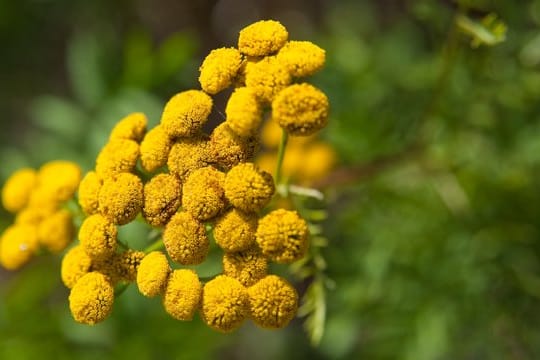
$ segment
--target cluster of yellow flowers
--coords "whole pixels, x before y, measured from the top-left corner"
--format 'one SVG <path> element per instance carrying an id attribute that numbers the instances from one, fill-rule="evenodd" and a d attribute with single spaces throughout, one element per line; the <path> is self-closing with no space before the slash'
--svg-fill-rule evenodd
<path id="1" fill-rule="evenodd" d="M 79 242 L 66 253 L 62 261 L 61 279 L 70 290 L 69 305 L 74 319 L 79 323 L 94 324 L 104 320 L 112 311 L 116 285 L 120 283 L 136 283 L 141 294 L 148 297 L 161 296 L 165 311 L 177 320 L 191 320 L 197 311 L 211 328 L 224 332 L 235 330 L 248 318 L 265 328 L 283 328 L 295 317 L 298 306 L 298 293 L 284 278 L 268 274 L 268 262 L 288 264 L 303 258 L 308 250 L 308 225 L 295 211 L 280 209 L 267 211 L 276 189 L 273 176 L 252 163 L 259 146 L 260 127 L 266 115 L 286 133 L 293 136 L 310 136 L 327 124 L 329 101 L 322 91 L 307 83 L 293 83 L 295 79 L 310 75 L 323 67 L 326 52 L 311 42 L 289 41 L 287 30 L 277 21 L 259 21 L 240 31 L 237 48 L 222 48 L 211 51 L 201 65 L 199 80 L 202 90 L 187 90 L 174 95 L 165 105 L 159 124 L 147 132 L 147 117 L 141 113 L 132 113 L 119 121 L 96 159 L 95 169 L 84 176 L 78 189 L 78 200 L 85 217 L 78 233 Z M 22 198 L 38 183 L 37 189 L 49 183 L 47 166 L 36 175 L 31 172 L 18 174 L 6 186 L 5 208 L 18 211 L 33 201 Z M 163 237 L 145 251 L 132 250 L 118 239 L 118 227 L 139 219 L 161 232 Z M 208 280 L 200 278 L 192 266 L 200 264 L 206 259 L 212 242 L 223 251 L 223 273 Z M 225 109 L 226 120 L 207 135 L 202 130 L 214 107 L 211 95 L 234 86 Z M 72 196 L 80 175 L 69 177 L 71 188 L 51 191 L 62 195 L 64 200 Z M 42 241 L 47 247 L 52 241 Z M 68 172 L 63 168 L 53 170 Z"/>

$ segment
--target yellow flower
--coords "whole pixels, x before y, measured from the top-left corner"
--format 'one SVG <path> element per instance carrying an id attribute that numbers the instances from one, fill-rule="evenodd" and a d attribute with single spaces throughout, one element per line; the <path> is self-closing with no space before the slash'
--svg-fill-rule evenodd
<path id="1" fill-rule="evenodd" d="M 225 194 L 233 206 L 245 212 L 255 212 L 261 210 L 271 199 L 275 189 L 273 179 L 270 174 L 260 170 L 252 163 L 242 163 L 232 168 L 227 174 L 225 180 Z"/>
<path id="2" fill-rule="evenodd" d="M 274 56 L 264 58 L 258 62 L 247 64 L 246 69 L 245 82 L 247 87 L 253 89 L 259 101 L 260 101 L 266 104 L 271 102 L 277 94 L 291 83 L 292 79 L 290 73 L 284 64 L 277 60 L 278 59 Z"/>
<path id="3" fill-rule="evenodd" d="M 224 209 L 227 203 L 224 193 L 223 186 L 225 178 L 225 174 L 210 166 L 192 171 L 186 180 L 183 187 L 182 202 L 183 209 L 189 213 L 197 220 L 202 221 L 208 220 L 214 217 Z"/>
<path id="4" fill-rule="evenodd" d="M 57 253 L 65 249 L 71 242 L 75 233 L 75 229 L 72 216 L 70 211 L 63 209 L 42 220 L 38 227 L 38 235 L 39 243 L 48 249 L 50 252 Z"/>
<path id="5" fill-rule="evenodd" d="M 114 291 L 113 287 L 105 275 L 98 272 L 90 272 L 80 278 L 71 290 L 69 297 L 69 306 L 73 317 L 77 322 L 85 324 L 93 325 L 102 321 L 110 315 L 114 300 Z"/>
<path id="6" fill-rule="evenodd" d="M 136 279 L 137 285 L 140 292 L 147 297 L 154 297 L 163 293 L 166 287 L 169 274 L 171 270 L 167 258 L 162 252 L 154 251 L 145 256 L 140 263 Z"/>
<path id="7" fill-rule="evenodd" d="M 103 178 L 107 178 L 121 173 L 133 171 L 137 162 L 139 155 L 139 146 L 135 141 L 126 139 L 112 139 L 103 147 L 96 160 L 96 173 Z"/>
<path id="8" fill-rule="evenodd" d="M 119 254 L 115 254 L 113 258 L 113 264 L 115 265 L 116 273 L 120 280 L 129 282 L 133 282 L 137 280 L 137 275 L 140 264 L 145 256 L 145 253 L 141 251 L 127 250 Z"/>
<path id="9" fill-rule="evenodd" d="M 307 41 L 290 41 L 280 49 L 277 55 L 279 61 L 285 64 L 291 74 L 296 77 L 303 77 L 311 75 L 320 70 L 324 66 L 325 60 L 325 50 L 324 50 L 311 42 Z"/>
<path id="10" fill-rule="evenodd" d="M 70 199 L 75 194 L 81 180 L 81 170 L 79 166 L 73 162 L 56 160 L 46 163 L 40 169 L 38 173 L 38 185 L 31 194 L 30 201 L 30 206 L 45 206 L 53 204 L 60 204 Z"/>
<path id="11" fill-rule="evenodd" d="M 243 286 L 251 286 L 259 280 L 266 276 L 268 267 L 268 261 L 262 254 L 260 250 L 256 245 L 244 251 L 231 253 L 225 253 L 223 257 L 223 273 L 238 280 Z"/>
<path id="12" fill-rule="evenodd" d="M 333 148 L 328 144 L 321 142 L 311 144 L 303 153 L 302 159 L 299 163 L 299 169 L 298 174 L 301 181 L 308 184 L 327 175 L 334 166 L 337 160 L 336 154 Z"/>
<path id="13" fill-rule="evenodd" d="M 168 253 L 172 260 L 183 265 L 194 265 L 202 263 L 208 254 L 209 248 L 209 240 L 206 233 L 204 224 L 197 221 L 188 212 L 179 212 L 173 216 L 165 228 L 163 235 L 164 244 Z"/>
<path id="14" fill-rule="evenodd" d="M 266 148 L 270 149 L 277 149 L 281 140 L 283 129 L 279 125 L 277 120 L 272 119 L 268 119 L 264 124 L 261 131 L 261 142 Z M 287 149 L 287 155 L 290 147 L 302 147 L 313 141 L 316 135 L 311 136 L 293 137 L 288 138 Z"/>
<path id="15" fill-rule="evenodd" d="M 144 185 L 144 197 L 143 214 L 148 223 L 154 226 L 164 226 L 179 208 L 181 204 L 181 194 L 182 188 L 179 180 L 173 174 L 160 174 L 153 177 L 149 182 Z"/>
<path id="16" fill-rule="evenodd" d="M 174 174 L 183 180 L 193 170 L 204 167 L 208 165 L 208 143 L 206 137 L 200 136 L 192 138 L 179 140 L 173 145 L 169 154 L 167 164 L 170 172 Z"/>
<path id="17" fill-rule="evenodd" d="M 212 109 L 213 102 L 211 97 L 202 91 L 198 90 L 188 90 L 177 94 L 171 98 L 165 106 L 161 119 L 161 124 L 166 133 L 172 138 L 192 136 L 199 132 L 202 126 L 206 121 Z"/>
<path id="18" fill-rule="evenodd" d="M 250 137 L 244 138 L 237 135 L 232 131 L 227 123 L 222 123 L 214 129 L 211 135 L 208 148 L 209 156 L 213 162 L 220 168 L 227 170 L 239 163 L 252 160 L 257 148 L 257 141 L 255 137 Z"/>
<path id="19" fill-rule="evenodd" d="M 86 218 L 82 224 L 79 231 L 79 239 L 81 245 L 90 258 L 97 260 L 111 257 L 116 252 L 117 246 L 117 228 L 110 220 L 99 214 L 95 214 Z"/>
<path id="20" fill-rule="evenodd" d="M 153 172 L 159 168 L 167 164 L 167 160 L 172 143 L 172 142 L 167 134 L 163 129 L 163 127 L 158 125 L 147 133 L 140 145 L 140 152 L 141 164 L 144 169 L 149 172 Z"/>
<path id="21" fill-rule="evenodd" d="M 234 86 L 237 87 L 241 87 L 245 86 L 245 79 L 246 69 L 249 65 L 257 62 L 261 60 L 262 58 L 263 57 L 259 57 L 244 55 L 242 63 L 238 71 L 237 77 L 235 78 L 234 82 Z"/>
<path id="22" fill-rule="evenodd" d="M 256 236 L 256 240 L 264 255 L 273 261 L 280 263 L 291 263 L 302 258 L 306 253 L 308 246 L 308 228 L 306 222 L 296 212 L 282 209 L 278 209 L 271 212 L 259 220 Z"/>
<path id="23" fill-rule="evenodd" d="M 201 300 L 202 286 L 198 277 L 195 271 L 188 269 L 177 269 L 172 272 L 168 280 L 163 298 L 163 303 L 165 311 L 175 319 L 183 321 L 188 321 L 192 319 L 199 306 Z"/>
<path id="24" fill-rule="evenodd" d="M 146 131 L 147 122 L 147 118 L 144 113 L 136 112 L 137 113 L 132 113 L 121 119 L 115 126 L 111 132 L 109 140 L 118 139 L 123 139 L 132 140 L 138 142 L 142 140 Z"/>
<path id="25" fill-rule="evenodd" d="M 92 260 L 85 251 L 82 246 L 78 245 L 71 248 L 64 256 L 62 260 L 61 267 L 61 278 L 63 282 L 67 288 L 71 289 L 82 276 L 90 272 L 92 265 Z"/>
<path id="26" fill-rule="evenodd" d="M 234 133 L 241 137 L 247 138 L 255 136 L 262 119 L 262 109 L 256 97 L 256 93 L 252 88 L 241 87 L 236 89 L 231 95 L 227 103 L 225 111 L 226 115 L 226 123 Z"/>
<path id="27" fill-rule="evenodd" d="M 249 308 L 249 301 L 247 292 L 244 286 L 237 280 L 231 277 L 223 275 L 219 275 L 204 285 L 203 290 L 201 310 L 201 316 L 204 322 L 212 328 L 221 332 L 231 332 L 240 326 L 248 314 Z"/>
<path id="28" fill-rule="evenodd" d="M 257 227 L 257 216 L 245 213 L 236 209 L 233 209 L 228 212 L 216 220 L 213 232 L 214 237 L 217 245 L 227 252 L 235 252 L 245 250 L 252 246 L 255 242 L 255 234 Z"/>
<path id="29" fill-rule="evenodd" d="M 27 263 L 35 253 L 38 247 L 37 229 L 36 226 L 28 225 L 12 225 L 5 230 L 0 239 L 0 263 L 6 270 L 14 270 L 18 269 Z"/>
<path id="30" fill-rule="evenodd" d="M 203 90 L 210 94 L 215 94 L 230 86 L 235 78 L 242 63 L 242 57 L 239 51 L 234 48 L 220 48 L 211 51 L 209 55 L 204 60 L 200 68 L 200 72 L 199 81 Z"/>
<path id="31" fill-rule="evenodd" d="M 298 295 L 295 289 L 285 280 L 275 275 L 268 275 L 249 288 L 248 289 L 250 308 L 250 317 L 256 324 L 264 328 L 275 329 L 284 327 L 295 317 L 298 307 Z"/>
<path id="32" fill-rule="evenodd" d="M 315 87 L 306 83 L 301 84 L 295 84 L 288 87 L 281 91 L 276 97 L 272 103 L 272 115 L 274 119 L 278 121 L 281 127 L 285 129 L 289 134 L 297 136 L 304 136 L 312 134 L 326 126 L 328 120 L 329 104 L 328 99 L 324 93 Z"/>
<path id="33" fill-rule="evenodd" d="M 103 182 L 96 172 L 90 170 L 83 178 L 79 185 L 78 194 L 78 201 L 82 209 L 85 213 L 89 215 L 94 214 L 98 211 L 99 204 L 98 199 L 99 192 L 102 186 Z"/>
<path id="34" fill-rule="evenodd" d="M 28 204 L 31 192 L 37 183 L 37 174 L 35 170 L 28 168 L 23 168 L 13 173 L 7 180 L 2 190 L 2 203 L 5 209 L 12 213 L 16 213 L 23 209 Z"/>
<path id="35" fill-rule="evenodd" d="M 265 21 L 258 21 L 242 29 L 239 34 L 238 47 L 241 53 L 252 56 L 265 56 L 277 52 L 286 42 L 288 38 L 288 33 L 285 27 L 279 22 L 271 20 L 267 20 Z"/>
<path id="36" fill-rule="evenodd" d="M 133 220 L 141 210 L 143 203 L 143 186 L 141 180 L 135 175 L 128 173 L 122 173 L 114 177 L 105 180 L 99 194 L 99 212 L 103 215 L 111 220 L 114 224 L 121 225 L 127 224 Z"/>
<path id="37" fill-rule="evenodd" d="M 58 207 L 53 205 L 45 206 L 40 207 L 28 207 L 24 209 L 18 213 L 15 219 L 15 224 L 20 225 L 39 225 L 44 219 L 52 214 L 57 211 Z"/>

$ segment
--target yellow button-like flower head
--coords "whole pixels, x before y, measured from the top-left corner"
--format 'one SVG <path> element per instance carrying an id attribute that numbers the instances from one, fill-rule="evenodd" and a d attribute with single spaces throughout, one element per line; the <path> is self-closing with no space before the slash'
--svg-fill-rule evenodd
<path id="1" fill-rule="evenodd" d="M 285 64 L 280 62 L 274 55 L 270 57 L 267 57 L 255 63 L 249 63 L 246 67 L 245 83 L 247 87 L 252 88 L 255 92 L 258 100 L 266 104 L 271 102 L 278 93 L 290 84 L 292 80 L 291 75 Z"/>
<path id="2" fill-rule="evenodd" d="M 23 168 L 13 173 L 7 180 L 2 190 L 2 203 L 5 209 L 12 213 L 18 212 L 27 206 L 32 189 L 37 185 L 37 174 L 35 170 L 28 168 Z"/>
<path id="3" fill-rule="evenodd" d="M 38 235 L 39 243 L 49 250 L 50 252 L 57 253 L 65 249 L 72 241 L 75 233 L 75 229 L 71 212 L 65 209 L 62 209 L 51 215 L 45 218 L 38 226 Z"/>
<path id="4" fill-rule="evenodd" d="M 141 251 L 128 250 L 116 255 L 112 258 L 116 268 L 116 273 L 120 280 L 130 282 L 135 282 L 137 278 L 137 275 L 140 264 L 145 256 L 145 253 Z"/>
<path id="5" fill-rule="evenodd" d="M 236 209 L 233 209 L 217 219 L 213 230 L 213 234 L 216 242 L 225 252 L 235 252 L 245 250 L 255 244 L 255 234 L 257 227 L 257 216 L 251 213 L 245 213 Z"/>
<path id="6" fill-rule="evenodd" d="M 277 57 L 279 61 L 285 64 L 291 74 L 296 77 L 303 77 L 311 75 L 320 70 L 324 66 L 325 60 L 325 51 L 321 48 L 309 41 L 290 41 L 278 52 Z"/>
<path id="7" fill-rule="evenodd" d="M 175 319 L 183 321 L 188 321 L 192 319 L 201 302 L 202 286 L 195 271 L 188 269 L 177 269 L 172 272 L 167 283 L 165 293 L 163 299 L 164 310 Z"/>
<path id="8" fill-rule="evenodd" d="M 240 326 L 248 314 L 249 308 L 249 298 L 245 287 L 237 280 L 231 277 L 223 275 L 219 275 L 204 285 L 203 290 L 201 312 L 201 316 L 204 322 L 212 328 L 221 332 L 231 332 Z"/>
<path id="9" fill-rule="evenodd" d="M 306 83 L 301 84 L 295 84 L 288 87 L 281 91 L 276 97 L 272 103 L 272 114 L 274 119 L 278 121 L 281 127 L 285 129 L 289 134 L 297 136 L 306 136 L 312 134 L 326 126 L 328 120 L 329 104 L 327 96 L 321 91 L 315 87 Z"/>
<path id="10" fill-rule="evenodd" d="M 125 139 L 113 139 L 106 144 L 98 155 L 96 162 L 96 173 L 103 178 L 111 177 L 120 173 L 129 172 L 133 171 L 137 162 L 139 155 L 139 146 L 136 141 Z"/>
<path id="11" fill-rule="evenodd" d="M 299 162 L 298 176 L 301 181 L 308 184 L 313 181 L 320 179 L 329 173 L 336 163 L 337 157 L 335 150 L 328 144 L 321 142 L 317 142 L 312 144 L 303 151 L 302 157 L 302 161 Z"/>
<path id="12" fill-rule="evenodd" d="M 39 206 L 62 203 L 70 199 L 75 193 L 78 188 L 82 176 L 80 167 L 75 163 L 67 161 L 62 161 L 58 160 L 49 162 L 43 165 L 38 172 L 38 186 L 31 195 L 30 202 L 30 206 Z"/>
<path id="13" fill-rule="evenodd" d="M 114 299 L 114 291 L 113 287 L 105 275 L 98 272 L 90 272 L 80 278 L 71 290 L 69 297 L 69 306 L 73 317 L 77 322 L 90 325 L 93 325 L 102 321 L 108 317 L 112 311 Z"/>
<path id="14" fill-rule="evenodd" d="M 249 249 L 244 251 L 232 253 L 225 253 L 223 257 L 223 271 L 225 275 L 232 277 L 236 279 L 245 286 L 250 286 L 267 275 L 268 266 L 268 262 L 257 246 L 254 246 Z"/>
<path id="15" fill-rule="evenodd" d="M 192 171 L 207 166 L 209 158 L 208 155 L 208 142 L 206 137 L 202 136 L 198 136 L 193 138 L 178 140 L 174 143 L 169 154 L 167 164 L 170 172 L 174 174 L 183 180 Z"/>
<path id="16" fill-rule="evenodd" d="M 99 212 L 110 220 L 115 224 L 120 225 L 126 224 L 133 220 L 141 210 L 143 203 L 143 186 L 141 180 L 135 175 L 128 173 L 121 173 L 114 177 L 105 180 L 99 194 Z"/>
<path id="17" fill-rule="evenodd" d="M 181 203 L 181 192 L 182 190 L 180 181 L 173 174 L 160 174 L 153 177 L 149 182 L 144 185 L 144 197 L 143 214 L 148 223 L 154 226 L 164 226 L 178 209 Z"/>
<path id="18" fill-rule="evenodd" d="M 81 207 L 85 213 L 89 215 L 94 214 L 98 211 L 99 202 L 98 201 L 99 192 L 103 183 L 103 182 L 96 172 L 90 170 L 83 178 L 79 185 L 78 194 L 78 201 Z"/>
<path id="19" fill-rule="evenodd" d="M 91 258 L 97 260 L 104 259 L 112 256 L 116 252 L 117 246 L 117 227 L 108 219 L 100 214 L 96 214 L 86 218 L 82 224 L 79 231 L 79 236 L 80 244 L 89 256 Z"/>
<path id="20" fill-rule="evenodd" d="M 199 81 L 203 90 L 210 94 L 215 94 L 230 86 L 235 78 L 242 63 L 242 57 L 239 51 L 234 48 L 220 48 L 211 51 L 209 55 L 204 60 L 200 68 L 200 72 Z"/>
<path id="21" fill-rule="evenodd" d="M 211 112 L 213 103 L 212 98 L 201 90 L 188 90 L 177 94 L 171 98 L 165 106 L 161 119 L 161 124 L 166 133 L 172 138 L 192 136 L 199 132 L 202 126 L 206 121 Z"/>
<path id="22" fill-rule="evenodd" d="M 92 267 L 92 260 L 85 251 L 82 246 L 78 245 L 71 248 L 64 256 L 62 260 L 61 267 L 61 277 L 62 281 L 67 288 L 71 289 L 76 283 L 79 279 L 90 271 Z"/>
<path id="23" fill-rule="evenodd" d="M 15 219 L 15 224 L 20 225 L 38 225 L 46 218 L 50 216 L 58 210 L 58 206 L 45 206 L 40 207 L 28 207 L 24 209 L 18 213 Z"/>
<path id="24" fill-rule="evenodd" d="M 296 315 L 298 306 L 298 295 L 295 289 L 285 280 L 275 275 L 268 275 L 249 288 L 248 289 L 250 308 L 250 316 L 255 323 L 263 328 L 276 329 L 285 327 Z"/>
<path id="25" fill-rule="evenodd" d="M 167 258 L 162 252 L 154 251 L 145 256 L 140 263 L 137 273 L 136 281 L 139 290 L 145 297 L 154 297 L 163 293 L 167 284 L 167 280 L 171 270 Z"/>
<path id="26" fill-rule="evenodd" d="M 142 113 L 136 112 L 138 113 L 132 113 L 121 119 L 115 126 L 111 132 L 110 136 L 110 140 L 115 139 L 126 139 L 135 141 L 140 142 L 144 136 L 146 131 L 147 123 L 147 117 Z"/>
<path id="27" fill-rule="evenodd" d="M 221 212 L 225 207 L 227 203 L 224 193 L 223 186 L 225 178 L 225 174 L 210 166 L 195 170 L 188 176 L 183 186 L 182 203 L 184 210 L 191 214 L 194 218 L 200 221 L 210 220 Z"/>
<path id="28" fill-rule="evenodd" d="M 255 136 L 257 132 L 262 119 L 262 111 L 258 99 L 257 101 L 256 92 L 251 88 L 241 87 L 236 89 L 231 95 L 227 103 L 225 111 L 226 115 L 226 123 L 234 133 L 241 137 L 247 138 Z"/>
<path id="29" fill-rule="evenodd" d="M 296 212 L 282 209 L 278 209 L 271 212 L 259 220 L 256 236 L 256 240 L 264 255 L 268 257 L 272 260 L 279 263 L 291 263 L 302 258 L 305 254 L 308 247 L 308 228 L 306 222 Z"/>
<path id="30" fill-rule="evenodd" d="M 172 260 L 183 265 L 194 265 L 202 263 L 208 254 L 209 248 L 209 240 L 206 233 L 204 224 L 197 221 L 188 212 L 179 212 L 173 216 L 167 225 L 163 234 L 163 240 L 167 251 Z"/>
<path id="31" fill-rule="evenodd" d="M 0 263 L 6 270 L 15 270 L 26 264 L 32 257 L 35 253 L 38 247 L 37 227 L 30 225 L 12 225 L 6 229 L 0 238 Z"/>
<path id="32" fill-rule="evenodd" d="M 219 168 L 227 170 L 240 163 L 253 160 L 254 153 L 256 152 L 258 144 L 255 137 L 241 137 L 231 130 L 228 123 L 222 123 L 214 129 L 210 137 L 209 145 L 208 149 L 210 158 Z"/>
<path id="33" fill-rule="evenodd" d="M 141 164 L 144 169 L 149 172 L 153 172 L 159 168 L 166 165 L 170 149 L 172 145 L 172 141 L 164 130 L 162 126 L 158 125 L 147 133 L 140 145 L 140 152 Z"/>
<path id="34" fill-rule="evenodd" d="M 241 30 L 239 34 L 238 47 L 241 53 L 252 56 L 265 56 L 277 52 L 286 42 L 288 38 L 288 33 L 285 27 L 279 22 L 271 20 L 264 21 L 259 21 L 248 26 Z"/>
<path id="35" fill-rule="evenodd" d="M 243 163 L 234 167 L 227 173 L 225 181 L 225 194 L 233 206 L 245 212 L 256 212 L 263 208 L 271 199 L 275 189 L 273 179 L 270 174 L 260 170 L 252 163 Z"/>

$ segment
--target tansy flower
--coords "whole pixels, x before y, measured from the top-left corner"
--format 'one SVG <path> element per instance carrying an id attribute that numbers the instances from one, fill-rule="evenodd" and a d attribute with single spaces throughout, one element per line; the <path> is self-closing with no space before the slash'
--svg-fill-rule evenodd
<path id="1" fill-rule="evenodd" d="M 333 148 L 327 144 L 322 142 L 312 143 L 309 147 L 308 146 L 301 155 L 302 159 L 299 164 L 298 178 L 304 183 L 308 183 L 315 180 L 320 179 L 324 176 L 327 175 L 334 166 L 337 160 L 337 156 Z"/>
<path id="2" fill-rule="evenodd" d="M 117 246 L 117 228 L 110 220 L 99 214 L 95 214 L 86 218 L 82 224 L 79 231 L 79 239 L 81 245 L 90 258 L 97 260 L 111 257 L 116 252 Z"/>
<path id="3" fill-rule="evenodd" d="M 166 133 L 172 138 L 192 136 L 199 132 L 202 126 L 206 122 L 211 111 L 213 102 L 211 97 L 202 91 L 198 90 L 187 90 L 173 96 L 165 106 L 161 119 L 161 124 Z"/>
<path id="4" fill-rule="evenodd" d="M 201 300 L 202 286 L 195 271 L 188 269 L 177 269 L 172 272 L 167 282 L 165 293 L 163 297 L 163 303 L 165 311 L 174 318 L 178 320 L 185 321 L 192 320 L 193 316 L 198 308 Z"/>
<path id="5" fill-rule="evenodd" d="M 62 281 L 67 288 L 71 289 L 75 284 L 81 277 L 89 272 L 92 266 L 92 260 L 85 251 L 82 246 L 78 245 L 71 248 L 64 256 L 62 260 L 61 267 L 61 277 Z"/>
<path id="6" fill-rule="evenodd" d="M 213 232 L 214 238 L 217 244 L 226 252 L 235 252 L 245 250 L 255 243 L 255 234 L 257 227 L 257 216 L 252 214 L 245 213 L 236 209 L 233 209 L 228 212 L 216 220 Z"/>
<path id="7" fill-rule="evenodd" d="M 225 111 L 226 115 L 226 123 L 234 133 L 241 137 L 247 138 L 255 136 L 262 119 L 262 109 L 257 99 L 255 91 L 253 89 L 245 87 L 241 87 L 236 89 L 231 95 L 227 103 Z"/>
<path id="8" fill-rule="evenodd" d="M 45 205 L 41 207 L 28 207 L 24 209 L 18 213 L 15 219 L 15 224 L 20 225 L 38 225 L 47 217 L 51 215 L 58 210 L 58 206 L 48 204 L 48 206 Z"/>
<path id="9" fill-rule="evenodd" d="M 127 224 L 134 219 L 140 211 L 143 204 L 143 186 L 141 180 L 135 175 L 128 173 L 121 173 L 114 177 L 105 180 L 99 194 L 99 212 L 103 215 L 111 220 L 114 224 L 121 225 Z"/>
<path id="10" fill-rule="evenodd" d="M 168 159 L 167 164 L 170 172 L 183 179 L 192 171 L 207 166 L 208 164 L 208 143 L 206 137 L 202 136 L 198 136 L 193 138 L 178 140 L 172 147 Z"/>
<path id="11" fill-rule="evenodd" d="M 38 186 L 32 193 L 30 200 L 30 206 L 39 206 L 48 205 L 54 203 L 59 204 L 68 200 L 73 196 L 77 189 L 81 180 L 81 170 L 79 166 L 73 162 L 56 160 L 46 163 L 40 169 L 38 173 Z"/>
<path id="12" fill-rule="evenodd" d="M 324 93 L 315 87 L 306 83 L 301 84 L 294 84 L 280 91 L 272 103 L 272 116 L 289 134 L 297 136 L 304 136 L 312 134 L 326 126 L 328 120 L 329 104 L 328 99 Z"/>
<path id="13" fill-rule="evenodd" d="M 73 317 L 77 322 L 85 324 L 93 325 L 102 321 L 110 315 L 114 300 L 114 291 L 113 287 L 105 275 L 98 272 L 90 272 L 80 278 L 71 290 L 69 297 L 69 306 Z"/>
<path id="14" fill-rule="evenodd" d="M 268 257 L 273 261 L 280 263 L 291 263 L 302 258 L 305 254 L 308 247 L 308 228 L 305 220 L 298 216 L 297 212 L 282 209 L 278 209 L 271 212 L 259 220 L 256 236 L 256 240 L 264 255 Z"/>
<path id="15" fill-rule="evenodd" d="M 259 101 L 265 103 L 270 103 L 278 93 L 290 84 L 292 80 L 291 76 L 285 65 L 274 56 L 264 58 L 258 62 L 246 65 L 245 80 L 246 87 L 253 89 Z"/>
<path id="16" fill-rule="evenodd" d="M 133 171 L 137 162 L 139 155 L 139 146 L 136 141 L 125 139 L 112 139 L 103 147 L 96 160 L 96 173 L 104 178 L 108 178 L 120 173 L 129 172 Z"/>
<path id="17" fill-rule="evenodd" d="M 164 244 L 168 253 L 172 260 L 183 265 L 194 265 L 202 263 L 208 254 L 209 248 L 209 241 L 206 233 L 204 224 L 197 221 L 188 213 L 184 211 L 175 214 L 171 219 L 165 228 L 163 235 Z"/>
<path id="18" fill-rule="evenodd" d="M 232 168 L 227 174 L 225 180 L 225 194 L 233 206 L 245 212 L 256 212 L 263 208 L 270 200 L 275 190 L 273 180 L 270 174 L 260 170 L 252 163 L 242 163 Z"/>
<path id="19" fill-rule="evenodd" d="M 263 58 L 261 57 L 260 57 L 244 55 L 242 63 L 238 71 L 237 77 L 235 79 L 233 85 L 236 87 L 244 87 L 245 85 L 245 77 L 246 69 L 249 65 L 257 62 L 261 60 Z"/>
<path id="20" fill-rule="evenodd" d="M 29 261 L 36 251 L 38 247 L 37 227 L 30 225 L 12 225 L 6 229 L 0 238 L 0 263 L 6 270 L 14 270 L 18 269 Z"/>
<path id="21" fill-rule="evenodd" d="M 16 213 L 26 207 L 28 203 L 32 189 L 37 185 L 37 174 L 35 170 L 28 168 L 23 168 L 13 173 L 7 180 L 2 190 L 2 203 L 5 209 L 12 213 Z"/>
<path id="22" fill-rule="evenodd" d="M 296 315 L 298 306 L 298 295 L 295 289 L 285 280 L 275 275 L 268 275 L 249 288 L 248 289 L 250 309 L 250 317 L 256 324 L 264 328 L 276 329 L 285 327 Z"/>
<path id="23" fill-rule="evenodd" d="M 132 113 L 121 119 L 115 126 L 111 132 L 109 140 L 116 139 L 126 139 L 135 141 L 140 142 L 144 136 L 146 131 L 147 121 L 147 117 L 143 113 L 138 112 Z"/>
<path id="24" fill-rule="evenodd" d="M 189 213 L 196 219 L 200 221 L 208 220 L 214 217 L 225 208 L 227 202 L 224 194 L 223 185 L 225 178 L 225 174 L 210 166 L 192 171 L 186 180 L 183 187 L 182 202 L 183 209 Z"/>
<path id="25" fill-rule="evenodd" d="M 90 215 L 96 213 L 98 209 L 99 204 L 98 199 L 99 192 L 103 183 L 103 182 L 96 172 L 90 170 L 83 178 L 79 185 L 78 194 L 78 201 L 81 207 L 86 214 Z"/>
<path id="26" fill-rule="evenodd" d="M 167 258 L 162 252 L 154 251 L 145 256 L 140 263 L 137 273 L 136 281 L 139 290 L 145 297 L 154 297 L 164 292 L 170 272 L 170 267 Z"/>
<path id="27" fill-rule="evenodd" d="M 132 282 L 136 281 L 138 271 L 140 264 L 145 256 L 145 253 L 141 251 L 127 250 L 119 254 L 115 254 L 113 258 L 113 263 L 116 269 L 116 273 L 122 281 Z"/>
<path id="28" fill-rule="evenodd" d="M 251 286 L 259 280 L 266 276 L 268 267 L 268 262 L 257 246 L 253 246 L 245 251 L 225 253 L 223 257 L 223 273 L 238 280 L 243 286 Z"/>
<path id="29" fill-rule="evenodd" d="M 233 131 L 232 131 L 227 123 L 222 123 L 214 129 L 210 137 L 208 149 L 211 160 L 219 167 L 223 169 L 228 170 L 239 163 L 252 160 L 257 148 L 257 141 L 255 137 L 240 137 Z"/>
<path id="30" fill-rule="evenodd" d="M 140 145 L 140 152 L 141 164 L 144 169 L 149 172 L 153 172 L 166 164 L 170 149 L 172 145 L 172 141 L 163 129 L 163 127 L 158 125 L 147 133 Z"/>
<path id="31" fill-rule="evenodd" d="M 204 322 L 213 329 L 223 332 L 230 332 L 239 327 L 242 323 L 248 314 L 249 301 L 247 292 L 244 286 L 237 280 L 228 276 L 223 275 L 219 275 L 204 285 L 203 290 L 201 312 L 201 316 Z"/>
<path id="32" fill-rule="evenodd" d="M 58 211 L 50 216 L 45 218 L 38 226 L 38 239 L 40 244 L 47 248 L 50 252 L 57 253 L 65 249 L 69 245 L 73 238 L 75 232 L 75 228 L 73 222 L 73 218 L 70 211 L 63 209 Z"/>
<path id="33" fill-rule="evenodd" d="M 203 90 L 210 94 L 215 94 L 230 86 L 235 78 L 242 63 L 242 57 L 239 51 L 234 48 L 220 48 L 211 51 L 209 55 L 204 60 L 200 68 L 200 72 L 199 81 Z"/>
<path id="34" fill-rule="evenodd" d="M 325 51 L 311 42 L 307 41 L 288 41 L 279 51 L 277 55 L 277 60 L 284 64 L 292 75 L 296 77 L 303 77 L 311 75 L 320 70 L 324 66 L 325 60 Z"/>
<path id="35" fill-rule="evenodd" d="M 173 174 L 160 174 L 153 177 L 149 182 L 144 185 L 144 197 L 143 214 L 148 223 L 154 226 L 163 226 L 168 222 L 170 218 L 178 209 L 181 203 L 181 185 L 179 180 Z"/>
<path id="36" fill-rule="evenodd" d="M 258 21 L 242 29 L 239 34 L 238 47 L 241 53 L 252 56 L 265 56 L 276 52 L 285 44 L 288 38 L 288 33 L 285 27 L 279 22 L 271 20 L 267 20 L 265 21 Z"/>

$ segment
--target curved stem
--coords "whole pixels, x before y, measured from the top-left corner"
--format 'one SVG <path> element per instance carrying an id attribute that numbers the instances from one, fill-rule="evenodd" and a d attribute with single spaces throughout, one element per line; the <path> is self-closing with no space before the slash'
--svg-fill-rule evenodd
<path id="1" fill-rule="evenodd" d="M 164 248 L 164 244 L 162 239 L 158 239 L 158 240 L 151 244 L 142 251 L 147 254 L 153 251 L 160 250 Z"/>
<path id="2" fill-rule="evenodd" d="M 282 170 L 285 151 L 288 140 L 288 136 L 287 132 L 283 129 L 279 146 L 277 163 L 275 175 L 275 182 L 276 186 L 280 185 L 282 180 Z"/>

